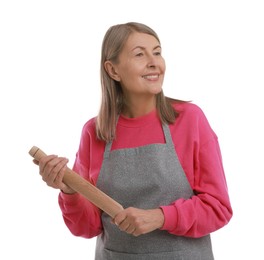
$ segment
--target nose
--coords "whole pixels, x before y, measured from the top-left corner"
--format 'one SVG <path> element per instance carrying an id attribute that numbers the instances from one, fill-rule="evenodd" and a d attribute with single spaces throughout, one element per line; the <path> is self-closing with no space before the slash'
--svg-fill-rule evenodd
<path id="1" fill-rule="evenodd" d="M 157 65 L 158 60 L 157 62 L 157 57 L 153 55 L 148 55 L 147 60 L 147 66 L 150 68 L 155 68 Z"/>

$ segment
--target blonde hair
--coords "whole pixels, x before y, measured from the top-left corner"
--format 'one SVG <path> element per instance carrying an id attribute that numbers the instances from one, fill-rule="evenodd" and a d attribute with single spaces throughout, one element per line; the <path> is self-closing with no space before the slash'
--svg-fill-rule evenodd
<path id="1" fill-rule="evenodd" d="M 107 30 L 102 43 L 100 72 L 101 82 L 101 103 L 99 112 L 96 121 L 96 132 L 98 139 L 107 142 L 112 141 L 115 137 L 116 126 L 118 118 L 123 109 L 124 99 L 122 89 L 119 82 L 112 79 L 105 69 L 104 65 L 107 60 L 117 64 L 119 55 L 123 47 L 131 33 L 136 32 L 145 33 L 153 36 L 160 42 L 158 35 L 149 27 L 141 23 L 129 22 L 129 23 L 114 25 Z M 178 114 L 173 108 L 171 102 L 175 100 L 164 96 L 163 91 L 162 91 L 156 95 L 156 103 L 158 114 L 162 123 L 166 123 L 169 124 L 174 122 Z"/>

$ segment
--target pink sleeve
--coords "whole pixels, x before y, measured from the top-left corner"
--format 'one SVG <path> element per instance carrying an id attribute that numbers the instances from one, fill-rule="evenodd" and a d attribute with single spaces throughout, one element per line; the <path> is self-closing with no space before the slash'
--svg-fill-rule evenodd
<path id="1" fill-rule="evenodd" d="M 228 223 L 232 216 L 232 211 L 229 199 L 227 187 L 222 165 L 220 153 L 216 140 L 212 140 L 212 141 L 203 146 L 199 154 L 199 167 L 197 170 L 193 190 L 194 188 L 195 195 L 186 200 L 180 199 L 174 202 L 170 205 L 164 206 L 161 207 L 165 216 L 165 222 L 162 229 L 167 230 L 172 234 L 193 237 L 198 237 L 206 235 L 221 228 Z"/>
<path id="2" fill-rule="evenodd" d="M 102 227 L 100 215 L 100 210 L 91 203 L 88 200 L 77 193 L 72 195 L 68 195 L 61 192 L 59 196 L 59 203 L 63 216 L 64 221 L 66 225 L 70 231 L 73 235 L 87 238 L 91 238 L 96 236 L 101 233 Z"/>
<path id="3" fill-rule="evenodd" d="M 165 222 L 162 229 L 176 235 L 191 237 L 200 237 L 206 235 L 219 229 L 226 225 L 230 220 L 233 214 L 230 202 L 220 149 L 217 137 L 210 127 L 202 111 L 198 111 L 198 119 L 190 126 L 189 127 L 190 131 L 197 132 L 197 136 L 195 137 L 192 146 L 189 142 L 190 147 L 183 151 L 177 151 L 184 154 L 183 158 L 187 158 L 184 164 L 186 173 L 195 194 L 189 199 L 179 199 L 168 205 L 162 206 L 165 218 Z"/>
<path id="4" fill-rule="evenodd" d="M 71 195 L 60 192 L 58 200 L 62 213 L 64 221 L 71 233 L 77 236 L 81 236 L 86 238 L 90 238 L 96 236 L 101 233 L 102 229 L 101 216 L 101 211 L 84 197 L 78 193 Z M 80 175 L 91 182 L 93 182 L 89 175 L 90 156 L 90 135 L 87 129 L 87 125 L 85 125 L 82 132 L 79 149 L 74 163 L 73 170 Z"/>

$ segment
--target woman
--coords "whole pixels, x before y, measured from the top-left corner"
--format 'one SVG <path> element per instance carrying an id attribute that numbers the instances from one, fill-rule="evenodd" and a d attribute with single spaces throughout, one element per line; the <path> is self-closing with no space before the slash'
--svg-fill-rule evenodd
<path id="1" fill-rule="evenodd" d="M 148 26 L 138 23 L 127 23 L 113 26 L 107 31 L 102 44 L 101 69 L 102 98 L 99 114 L 84 125 L 73 170 L 91 182 L 126 208 L 112 219 L 106 214 L 62 182 L 65 169 L 68 159 L 50 154 L 39 161 L 40 173 L 44 181 L 50 186 L 61 190 L 59 197 L 59 203 L 66 225 L 74 235 L 89 238 L 97 236 L 96 260 L 107 259 L 169 259 L 208 260 L 213 258 L 210 234 L 226 225 L 232 217 L 232 211 L 217 136 L 211 128 L 202 110 L 195 104 L 172 99 L 164 96 L 162 88 L 166 67 L 161 52 L 161 45 L 157 34 Z"/>

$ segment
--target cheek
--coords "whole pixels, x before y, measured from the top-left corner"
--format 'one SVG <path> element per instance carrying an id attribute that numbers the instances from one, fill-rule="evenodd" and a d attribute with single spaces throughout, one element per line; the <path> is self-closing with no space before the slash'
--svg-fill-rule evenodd
<path id="1" fill-rule="evenodd" d="M 130 64 L 124 68 L 122 72 L 122 76 L 123 80 L 127 81 L 130 80 L 135 80 L 135 78 L 137 78 L 140 74 L 141 76 L 142 68 L 139 66 L 135 66 L 135 64 Z"/>

